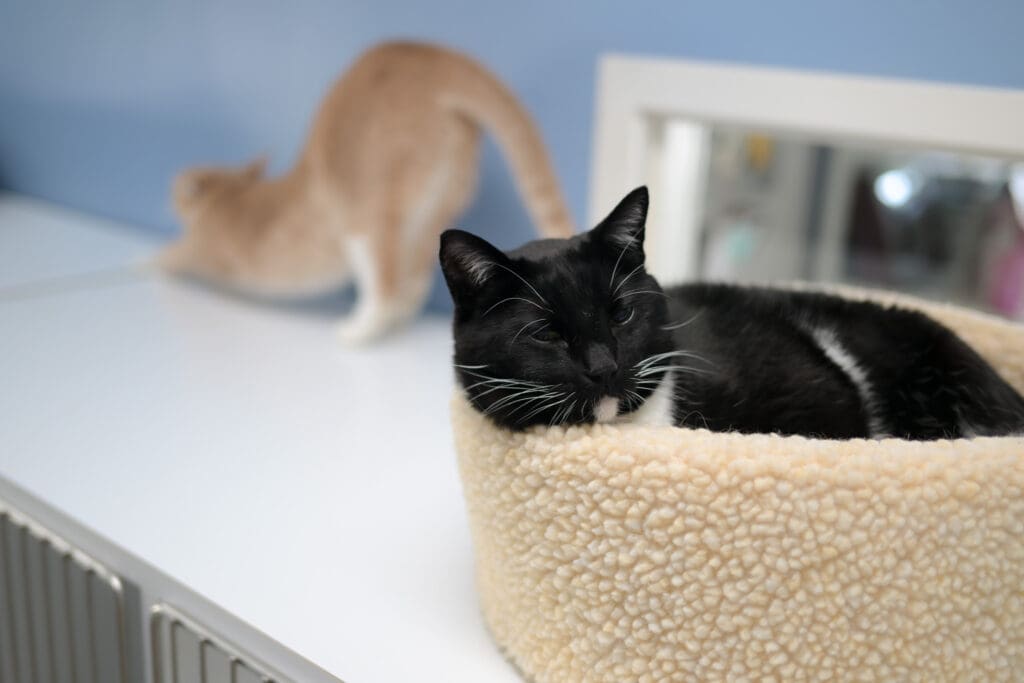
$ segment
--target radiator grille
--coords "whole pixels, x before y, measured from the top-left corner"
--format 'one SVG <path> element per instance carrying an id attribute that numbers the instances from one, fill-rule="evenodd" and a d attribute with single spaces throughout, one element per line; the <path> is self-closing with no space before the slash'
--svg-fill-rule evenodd
<path id="1" fill-rule="evenodd" d="M 37 524 L 12 511 L 0 508 L 0 681 L 18 683 L 127 683 L 125 649 L 123 594 L 121 580 L 93 560 Z"/>
<path id="2" fill-rule="evenodd" d="M 283 683 L 281 678 L 272 676 L 264 669 L 225 642 L 209 633 L 194 621 L 167 605 L 160 605 L 154 608 L 152 627 L 155 675 L 156 683 Z"/>

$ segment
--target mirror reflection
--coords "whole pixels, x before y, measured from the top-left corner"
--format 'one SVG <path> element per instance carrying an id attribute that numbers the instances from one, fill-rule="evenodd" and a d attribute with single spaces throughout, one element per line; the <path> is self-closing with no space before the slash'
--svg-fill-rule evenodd
<path id="1" fill-rule="evenodd" d="M 655 236 L 661 252 L 651 255 L 656 264 L 680 257 L 689 266 L 673 276 L 717 280 L 811 280 L 886 288 L 967 305 L 1015 319 L 1024 319 L 1024 165 L 1020 161 L 931 150 L 823 140 L 727 125 L 701 126 L 679 118 L 657 124 L 651 176 L 664 196 L 684 198 L 674 206 L 659 207 Z"/>

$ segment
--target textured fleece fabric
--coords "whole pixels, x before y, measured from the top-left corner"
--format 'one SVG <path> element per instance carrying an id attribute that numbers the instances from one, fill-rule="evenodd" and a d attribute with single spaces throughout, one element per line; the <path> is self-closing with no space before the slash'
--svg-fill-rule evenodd
<path id="1" fill-rule="evenodd" d="M 911 443 L 899 440 L 824 441 L 795 437 L 712 433 L 701 430 L 604 425 L 511 432 L 494 427 L 459 395 L 453 402 L 453 425 L 475 551 L 478 588 L 485 618 L 499 646 L 529 679 L 539 683 L 652 681 L 1024 681 L 1024 437 Z M 872 297 L 924 309 L 970 342 L 1017 390 L 1024 390 L 1024 328 L 958 309 L 873 293 Z"/>

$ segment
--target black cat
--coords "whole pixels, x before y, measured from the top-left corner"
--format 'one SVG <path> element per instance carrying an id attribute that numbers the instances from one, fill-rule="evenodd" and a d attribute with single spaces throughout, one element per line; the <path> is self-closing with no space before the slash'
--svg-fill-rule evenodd
<path id="1" fill-rule="evenodd" d="M 593 230 L 566 240 L 536 240 L 506 254 L 467 232 L 448 230 L 441 237 L 440 260 L 455 306 L 455 365 L 457 377 L 473 405 L 505 428 L 618 421 L 705 427 L 715 431 L 762 432 L 831 438 L 886 437 L 929 439 L 1024 433 L 1024 400 L 983 359 L 948 329 L 918 312 L 813 293 L 724 285 L 696 284 L 664 289 L 644 270 L 644 228 L 649 198 L 645 187 L 633 191 Z"/>

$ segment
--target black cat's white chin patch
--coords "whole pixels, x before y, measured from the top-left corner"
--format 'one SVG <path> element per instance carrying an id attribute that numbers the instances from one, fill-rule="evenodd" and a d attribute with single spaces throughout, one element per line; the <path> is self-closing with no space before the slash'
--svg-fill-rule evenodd
<path id="1" fill-rule="evenodd" d="M 594 408 L 594 417 L 596 422 L 601 423 L 609 422 L 615 419 L 618 415 L 618 408 L 619 402 L 617 398 L 610 396 L 605 396 L 598 401 Z"/>

